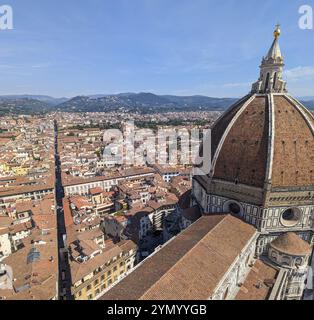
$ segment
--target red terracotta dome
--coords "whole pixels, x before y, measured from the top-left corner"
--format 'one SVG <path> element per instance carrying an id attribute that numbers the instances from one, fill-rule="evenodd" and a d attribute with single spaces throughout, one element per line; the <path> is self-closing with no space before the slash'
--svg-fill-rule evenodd
<path id="1" fill-rule="evenodd" d="M 311 246 L 297 235 L 293 232 L 288 232 L 281 235 L 273 241 L 271 242 L 270 246 L 275 249 L 283 253 L 292 255 L 303 256 L 307 255 L 311 253 Z"/>
<path id="2" fill-rule="evenodd" d="M 312 186 L 314 179 L 314 119 L 311 113 L 296 100 L 287 94 L 267 93 L 263 94 L 252 94 L 241 100 L 232 107 L 217 121 L 212 129 L 212 169 L 211 176 L 216 179 L 262 188 L 265 182 L 270 183 L 272 187 L 289 187 Z"/>

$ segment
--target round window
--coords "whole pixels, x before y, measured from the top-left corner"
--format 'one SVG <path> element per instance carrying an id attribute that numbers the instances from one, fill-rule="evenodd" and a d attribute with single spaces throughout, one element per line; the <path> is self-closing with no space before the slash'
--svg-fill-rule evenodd
<path id="1" fill-rule="evenodd" d="M 281 216 L 281 222 L 284 226 L 291 227 L 297 225 L 300 220 L 301 216 L 301 211 L 297 208 L 290 208 L 284 211 L 283 212 Z"/>
<path id="2" fill-rule="evenodd" d="M 230 203 L 229 206 L 229 211 L 234 214 L 238 214 L 242 211 L 241 210 L 240 206 L 236 203 Z"/>

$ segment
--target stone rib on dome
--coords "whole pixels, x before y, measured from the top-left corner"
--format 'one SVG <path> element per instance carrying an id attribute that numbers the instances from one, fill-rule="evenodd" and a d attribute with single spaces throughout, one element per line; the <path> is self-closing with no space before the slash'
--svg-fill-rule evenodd
<path id="1" fill-rule="evenodd" d="M 293 232 L 288 232 L 281 235 L 273 241 L 270 245 L 275 249 L 283 253 L 289 254 L 292 255 L 302 256 L 310 254 L 311 250 L 311 246 L 297 235 Z"/>

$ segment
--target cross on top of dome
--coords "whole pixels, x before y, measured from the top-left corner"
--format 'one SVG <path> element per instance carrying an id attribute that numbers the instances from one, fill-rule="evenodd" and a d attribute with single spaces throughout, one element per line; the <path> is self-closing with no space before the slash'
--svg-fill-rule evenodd
<path id="1" fill-rule="evenodd" d="M 286 82 L 282 80 L 282 75 L 284 63 L 279 44 L 279 39 L 281 32 L 280 26 L 281 25 L 277 24 L 274 33 L 274 39 L 272 44 L 266 56 L 262 58 L 262 63 L 260 67 L 260 76 L 257 82 L 253 84 L 252 89 L 253 93 L 286 93 Z"/>
<path id="2" fill-rule="evenodd" d="M 280 36 L 281 32 L 280 28 L 280 24 L 278 24 L 277 23 L 276 28 L 274 32 L 274 37 L 277 38 Z"/>

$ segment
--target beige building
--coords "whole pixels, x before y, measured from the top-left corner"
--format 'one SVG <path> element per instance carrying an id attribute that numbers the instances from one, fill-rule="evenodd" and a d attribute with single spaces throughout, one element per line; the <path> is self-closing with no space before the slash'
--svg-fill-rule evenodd
<path id="1" fill-rule="evenodd" d="M 71 277 L 71 295 L 76 300 L 93 300 L 105 292 L 115 283 L 127 274 L 134 267 L 137 250 L 136 244 L 130 240 L 125 240 L 115 243 L 105 234 L 101 225 L 101 220 L 98 216 L 86 212 L 80 216 L 79 220 L 72 215 L 75 210 L 71 209 L 68 201 L 64 198 L 64 212 L 67 237 L 66 239 L 67 255 Z M 84 206 L 84 202 L 81 198 L 77 205 L 80 206 L 79 202 Z M 98 190 L 92 190 L 97 196 Z"/>
<path id="2" fill-rule="evenodd" d="M 117 245 L 111 245 L 101 252 L 85 261 L 78 262 L 70 259 L 70 263 L 72 283 L 71 292 L 75 300 L 95 300 L 103 294 L 117 282 L 127 275 L 134 267 L 136 251 L 136 245 L 131 241 L 127 240 L 119 242 Z"/>
<path id="3" fill-rule="evenodd" d="M 152 168 L 132 168 L 123 171 L 120 173 L 116 173 L 111 175 L 102 176 L 87 178 L 68 176 L 66 174 L 62 174 L 62 184 L 64 187 L 64 191 L 66 196 L 72 195 L 74 194 L 85 195 L 89 194 L 89 190 L 93 188 L 100 188 L 108 192 L 114 187 L 118 185 L 119 181 L 132 180 L 136 181 L 142 179 L 146 177 L 150 177 L 154 176 L 155 172 Z"/>

